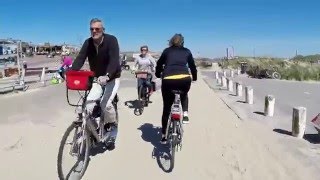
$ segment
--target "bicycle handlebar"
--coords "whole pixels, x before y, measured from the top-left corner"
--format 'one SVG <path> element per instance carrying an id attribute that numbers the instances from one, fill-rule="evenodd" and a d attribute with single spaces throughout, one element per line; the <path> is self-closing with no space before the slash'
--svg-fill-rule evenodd
<path id="1" fill-rule="evenodd" d="M 98 78 L 96 77 L 94 77 L 92 81 L 92 83 L 98 83 Z"/>

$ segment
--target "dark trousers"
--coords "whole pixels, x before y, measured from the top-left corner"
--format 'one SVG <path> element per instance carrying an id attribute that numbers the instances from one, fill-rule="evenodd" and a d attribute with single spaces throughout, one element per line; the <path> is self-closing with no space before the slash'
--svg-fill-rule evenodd
<path id="1" fill-rule="evenodd" d="M 180 95 L 181 103 L 183 111 L 188 111 L 188 93 L 190 89 L 191 84 L 191 80 L 190 76 L 185 78 L 181 79 L 163 79 L 162 81 L 162 85 L 161 89 L 162 91 L 163 105 L 162 124 L 162 133 L 165 134 L 169 117 L 171 111 L 171 107 L 174 101 L 175 97 L 174 93 L 172 93 L 172 90 L 179 90 L 184 92 Z"/>
<path id="2" fill-rule="evenodd" d="M 139 88 L 143 86 L 142 85 L 145 83 L 150 89 L 151 87 L 152 75 L 150 74 L 149 73 L 147 79 L 143 79 L 139 78 L 137 80 L 137 84 L 138 96 L 139 94 Z"/>

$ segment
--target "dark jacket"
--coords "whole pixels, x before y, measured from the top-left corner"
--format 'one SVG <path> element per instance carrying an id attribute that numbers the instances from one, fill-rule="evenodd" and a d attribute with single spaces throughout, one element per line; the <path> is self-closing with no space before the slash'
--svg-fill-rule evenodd
<path id="1" fill-rule="evenodd" d="M 156 74 L 155 72 L 156 77 L 160 78 L 162 72 L 162 78 L 173 75 L 185 74 L 189 74 L 189 68 L 190 68 L 193 80 L 196 81 L 197 79 L 197 70 L 192 53 L 189 49 L 182 47 L 177 47 L 171 46 L 173 47 L 166 48 L 162 53 L 157 63 L 156 70 Z"/>
<path id="2" fill-rule="evenodd" d="M 95 72 L 95 77 L 103 76 L 108 74 L 110 80 L 121 77 L 121 68 L 119 58 L 119 47 L 117 39 L 114 35 L 104 34 L 104 38 L 102 43 L 98 46 L 98 53 L 95 47 L 93 40 L 91 37 L 86 40 L 83 45 L 78 55 L 74 61 L 72 65 L 72 70 L 80 70 L 85 62 L 86 58 L 88 58 L 89 66 L 90 66 L 90 70 Z"/>

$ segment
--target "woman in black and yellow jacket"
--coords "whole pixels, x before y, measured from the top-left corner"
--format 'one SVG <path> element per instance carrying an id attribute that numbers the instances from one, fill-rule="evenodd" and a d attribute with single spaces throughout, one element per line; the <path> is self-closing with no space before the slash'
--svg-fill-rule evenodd
<path id="1" fill-rule="evenodd" d="M 184 37 L 180 34 L 175 34 L 169 42 L 169 47 L 162 52 L 161 56 L 157 62 L 156 70 L 155 74 L 157 78 L 162 78 L 162 86 L 161 88 L 163 100 L 162 128 L 162 136 L 161 143 L 166 143 L 165 134 L 168 120 L 173 102 L 175 97 L 171 90 L 179 90 L 183 92 L 180 96 L 183 112 L 183 123 L 189 123 L 188 112 L 188 93 L 190 89 L 191 82 L 197 80 L 197 69 L 194 61 L 193 56 L 190 50 L 184 47 Z M 191 71 L 191 76 L 189 71 L 189 67 Z"/>

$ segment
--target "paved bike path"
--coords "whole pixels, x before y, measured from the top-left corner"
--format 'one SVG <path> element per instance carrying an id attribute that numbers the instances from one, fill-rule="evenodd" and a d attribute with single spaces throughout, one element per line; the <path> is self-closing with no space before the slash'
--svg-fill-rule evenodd
<path id="1" fill-rule="evenodd" d="M 141 116 L 135 116 L 131 108 L 124 105 L 126 101 L 135 100 L 137 92 L 134 86 L 125 86 L 126 80 L 120 89 L 119 115 L 120 121 L 116 149 L 92 157 L 88 168 L 83 178 L 87 180 L 102 179 L 144 179 L 151 178 L 155 180 L 172 179 L 283 179 L 317 179 L 313 166 L 301 160 L 302 156 L 289 151 L 281 145 L 282 141 L 278 139 L 274 133 L 270 132 L 259 124 L 239 120 L 235 114 L 209 89 L 200 76 L 199 81 L 193 84 L 190 92 L 189 107 L 190 124 L 184 126 L 185 130 L 182 151 L 176 153 L 175 168 L 170 173 L 165 172 L 171 163 L 161 158 L 168 150 L 159 144 L 162 107 L 161 93 L 157 92 L 150 98 L 153 103 L 148 106 Z M 28 92 L 23 95 L 15 95 L 11 97 L 0 97 L 1 112 L 0 131 L 0 158 L 2 162 L 0 166 L 0 178 L 8 180 L 25 179 L 57 179 L 56 164 L 59 143 L 64 132 L 75 116 L 73 108 L 67 105 L 65 97 L 65 88 L 62 84 Z M 297 143 L 304 144 L 304 140 Z M 135 85 L 134 81 L 129 83 Z"/>

